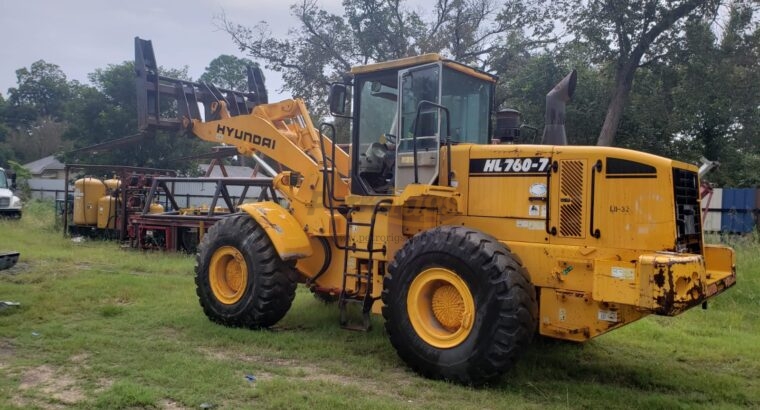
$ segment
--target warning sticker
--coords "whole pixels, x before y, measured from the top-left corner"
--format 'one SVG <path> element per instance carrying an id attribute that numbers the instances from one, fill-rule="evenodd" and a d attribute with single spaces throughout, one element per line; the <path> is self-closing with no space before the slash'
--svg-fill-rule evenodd
<path id="1" fill-rule="evenodd" d="M 611 277 L 624 280 L 635 280 L 635 271 L 633 268 L 613 267 L 611 269 Z"/>
<path id="2" fill-rule="evenodd" d="M 538 205 L 530 205 L 528 211 L 528 215 L 531 216 L 539 216 L 540 214 L 540 209 Z"/>
<path id="3" fill-rule="evenodd" d="M 618 322 L 618 313 L 617 311 L 613 311 L 599 310 L 598 313 L 598 320 L 602 321 L 611 322 Z"/>
<path id="4" fill-rule="evenodd" d="M 538 220 L 516 220 L 516 227 L 518 228 L 532 230 L 545 230 L 545 222 Z"/>

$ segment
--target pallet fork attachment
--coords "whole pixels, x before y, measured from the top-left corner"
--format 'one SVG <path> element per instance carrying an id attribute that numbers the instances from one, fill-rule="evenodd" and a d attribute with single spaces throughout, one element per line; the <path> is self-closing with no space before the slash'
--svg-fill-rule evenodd
<path id="1" fill-rule="evenodd" d="M 135 64 L 138 114 L 138 130 L 143 131 L 150 129 L 170 129 L 174 130 L 184 128 L 188 123 L 183 124 L 184 119 L 210 120 L 219 119 L 222 111 L 218 101 L 224 101 L 230 116 L 249 114 L 256 105 L 269 103 L 262 70 L 258 67 L 247 66 L 248 91 L 244 92 L 219 88 L 210 83 L 179 80 L 160 75 L 151 41 L 135 37 Z M 201 106 L 204 112 L 201 118 Z"/>

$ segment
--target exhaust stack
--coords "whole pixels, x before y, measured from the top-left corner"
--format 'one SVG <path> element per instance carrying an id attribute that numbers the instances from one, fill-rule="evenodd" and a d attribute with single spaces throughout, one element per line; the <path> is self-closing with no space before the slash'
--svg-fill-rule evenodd
<path id="1" fill-rule="evenodd" d="M 565 131 L 565 110 L 566 104 L 572 97 L 575 90 L 577 78 L 577 72 L 574 70 L 560 81 L 546 96 L 545 126 L 541 144 L 548 145 L 567 145 L 567 139 Z"/>

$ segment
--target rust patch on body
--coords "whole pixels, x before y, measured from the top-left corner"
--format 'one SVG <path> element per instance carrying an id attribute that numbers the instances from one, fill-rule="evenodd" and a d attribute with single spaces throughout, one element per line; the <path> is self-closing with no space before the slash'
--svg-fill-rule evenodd
<path id="1" fill-rule="evenodd" d="M 676 281 L 673 265 L 685 265 L 688 263 L 671 262 L 666 265 L 659 266 L 658 274 L 654 275 L 655 284 L 661 289 L 661 294 L 655 298 L 658 307 L 654 312 L 659 315 L 674 316 L 688 309 L 701 303 L 706 298 L 701 279 L 697 273 L 693 272 L 691 276 L 679 276 L 677 279 L 679 283 L 683 282 L 687 283 L 688 289 L 683 289 L 680 293 Z M 664 285 L 667 280 L 667 286 Z"/>
<path id="2" fill-rule="evenodd" d="M 654 279 L 656 286 L 662 288 L 665 284 L 665 272 L 664 268 L 660 268 L 658 273 L 652 278 Z"/>

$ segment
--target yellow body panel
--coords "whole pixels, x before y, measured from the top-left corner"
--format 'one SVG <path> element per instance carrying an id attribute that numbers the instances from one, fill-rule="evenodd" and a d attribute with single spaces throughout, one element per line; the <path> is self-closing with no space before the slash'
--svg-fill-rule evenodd
<path id="1" fill-rule="evenodd" d="M 312 255 L 312 248 L 308 238 L 298 221 L 285 209 L 276 203 L 270 201 L 244 204 L 240 206 L 241 210 L 247 213 L 256 220 L 265 231 L 272 242 L 280 257 L 284 260 L 303 258 Z"/>
<path id="2" fill-rule="evenodd" d="M 677 227 L 674 218 L 673 167 L 696 173 L 696 167 L 652 155 L 622 149 L 593 147 L 496 145 L 492 146 L 460 145 L 452 148 L 453 181 L 466 207 L 459 215 L 440 215 L 441 224 L 467 226 L 481 230 L 500 240 L 520 257 L 540 295 L 540 332 L 544 335 L 578 341 L 586 340 L 648 314 L 675 315 L 730 287 L 735 281 L 734 253 L 730 248 L 703 245 L 703 254 L 690 253 L 675 242 Z M 538 165 L 549 161 L 556 166 L 556 170 Z"/>

